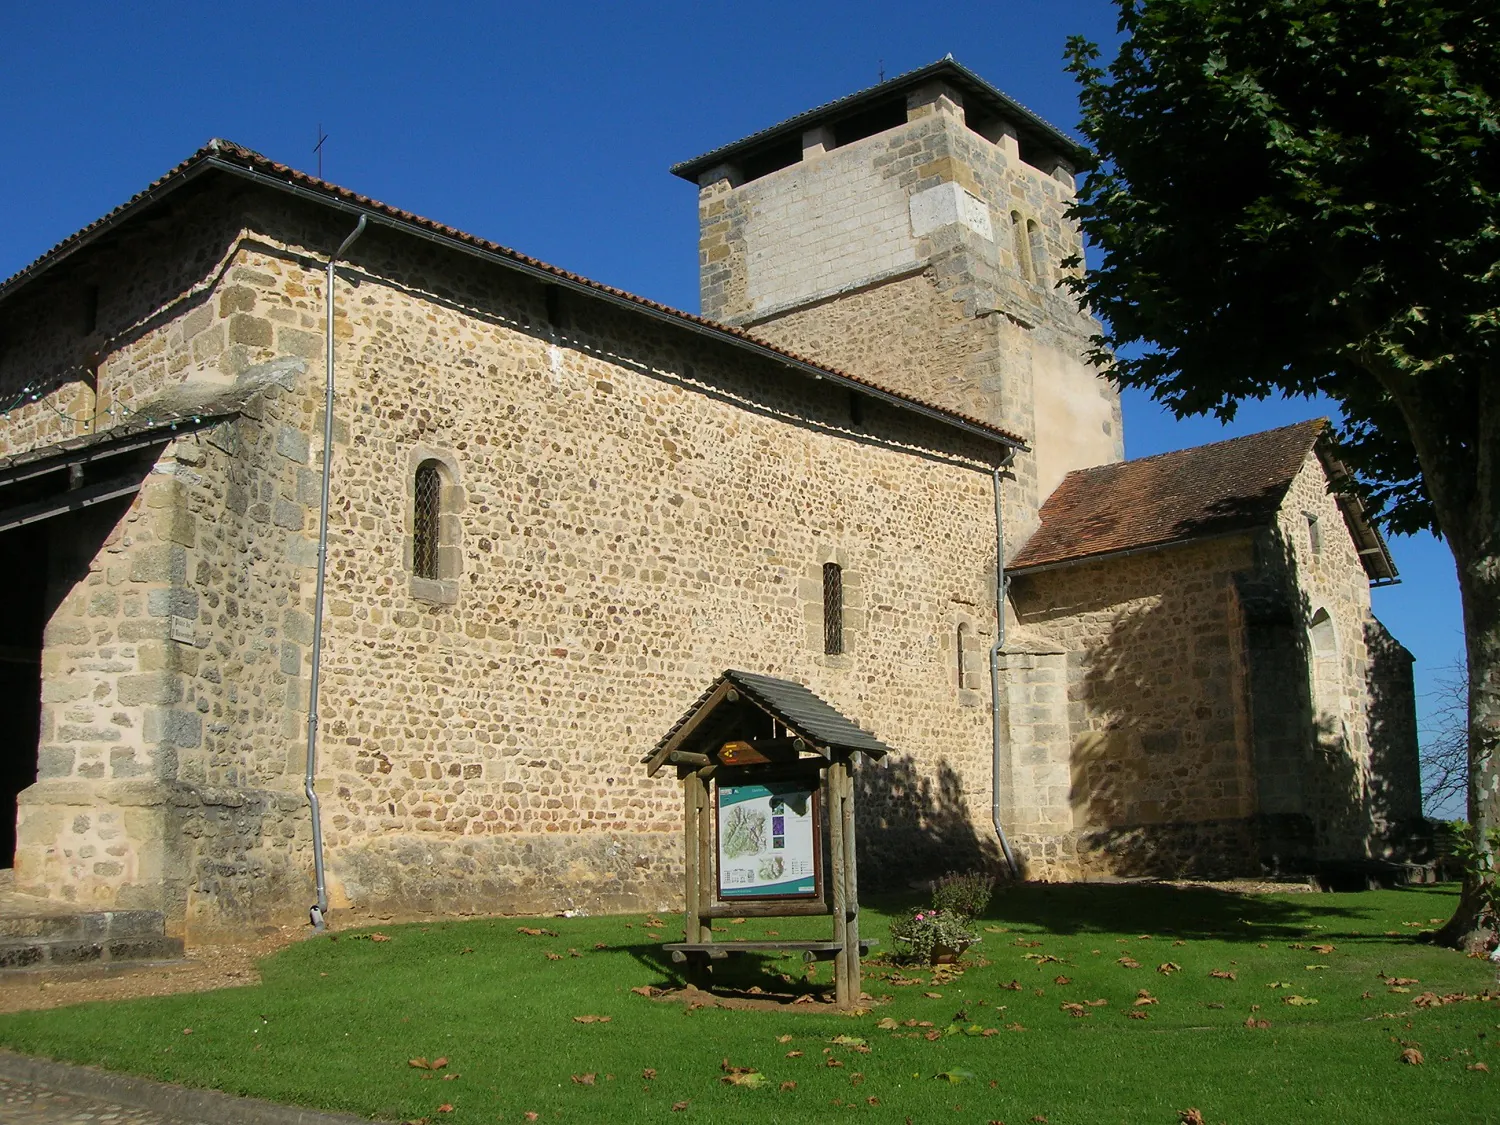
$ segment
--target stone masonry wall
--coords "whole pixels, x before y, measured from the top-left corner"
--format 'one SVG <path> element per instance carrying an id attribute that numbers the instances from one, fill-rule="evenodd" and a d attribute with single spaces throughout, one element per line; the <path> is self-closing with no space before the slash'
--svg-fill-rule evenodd
<path id="1" fill-rule="evenodd" d="M 392 912 L 669 906 L 678 894 L 680 796 L 671 782 L 645 780 L 637 760 L 719 670 L 739 666 L 801 679 L 899 750 L 888 768 L 913 783 L 864 811 L 866 847 L 896 853 L 938 819 L 978 850 L 987 836 L 988 717 L 957 677 L 957 628 L 993 617 L 993 532 L 987 445 L 872 402 L 855 423 L 843 393 L 659 323 L 542 287 L 482 264 L 373 230 L 356 246 L 340 288 L 339 363 L 319 782 L 335 906 Z M 321 272 L 314 254 L 348 233 L 314 210 L 238 200 L 248 231 L 230 235 L 198 293 L 105 361 L 156 387 L 259 388 L 241 419 L 172 442 L 80 581 L 55 618 L 45 681 L 50 692 L 82 675 L 84 697 L 94 726 L 128 732 L 43 758 L 50 773 L 23 797 L 22 881 L 31 889 L 105 904 L 153 894 L 189 935 L 304 915 L 311 865 L 300 785 L 321 437 Z M 411 574 L 411 477 L 425 458 L 444 467 L 443 552 L 458 564 L 436 584 Z M 820 649 L 821 565 L 845 566 L 847 653 L 828 657 Z M 101 815 L 133 817 L 116 870 L 95 867 Z M 40 438 L 23 409 L 11 447 Z M 126 760 L 146 763 L 142 777 L 110 772 Z"/>
<path id="2" fill-rule="evenodd" d="M 1026 702 L 1039 707 L 1066 690 L 1066 713 L 1053 702 L 1040 718 L 1069 732 L 1062 739 L 1040 740 L 1033 754 L 1053 789 L 1050 801 L 1033 803 L 1040 810 L 1035 826 L 1018 825 L 1035 867 L 1054 875 L 1090 874 L 1245 873 L 1255 865 L 1246 847 L 1255 803 L 1249 757 L 1250 733 L 1233 574 L 1254 562 L 1248 540 L 1228 539 L 1015 577 L 1012 595 L 1023 634 L 1046 640 L 1066 654 L 1066 684 L 1039 683 L 1051 690 Z M 1015 745 L 1018 764 L 1028 762 L 1026 745 Z"/>
<path id="3" fill-rule="evenodd" d="M 1317 795 L 1307 811 L 1312 819 L 1321 855 L 1354 859 L 1381 852 L 1391 824 L 1372 794 L 1390 779 L 1376 772 L 1370 725 L 1372 675 L 1378 657 L 1367 644 L 1372 624 L 1370 583 L 1334 497 L 1329 491 L 1327 474 L 1316 455 L 1311 454 L 1289 490 L 1278 517 L 1278 538 L 1297 591 L 1295 611 L 1300 614 L 1301 638 L 1308 663 L 1314 714 L 1304 733 L 1320 784 L 1310 790 L 1304 778 L 1288 778 L 1287 783 Z M 1415 740 L 1406 741 L 1404 751 L 1395 731 L 1386 758 L 1407 785 L 1415 768 Z M 1327 614 L 1334 639 L 1333 651 L 1321 652 L 1312 632 L 1320 611 Z M 1309 529 L 1309 516 L 1317 519 L 1317 550 Z"/>

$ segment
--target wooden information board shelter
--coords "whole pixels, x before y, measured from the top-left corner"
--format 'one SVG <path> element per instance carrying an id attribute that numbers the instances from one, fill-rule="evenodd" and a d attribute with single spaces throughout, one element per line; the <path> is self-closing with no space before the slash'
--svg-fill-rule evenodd
<path id="1" fill-rule="evenodd" d="M 806 961 L 834 960 L 836 1004 L 856 1006 L 861 994 L 860 960 L 874 942 L 859 937 L 852 760 L 857 753 L 879 760 L 890 749 L 799 683 L 730 669 L 721 675 L 643 760 L 651 776 L 674 765 L 684 790 L 685 904 L 684 941 L 662 946 L 696 975 L 712 961 L 740 953 L 801 951 Z M 773 917 L 832 914 L 834 931 L 828 941 L 714 941 L 712 920 L 727 917 Z"/>

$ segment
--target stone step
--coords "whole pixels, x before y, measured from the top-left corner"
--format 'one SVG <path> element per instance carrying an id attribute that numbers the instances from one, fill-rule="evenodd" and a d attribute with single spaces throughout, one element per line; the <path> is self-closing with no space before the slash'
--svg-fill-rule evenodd
<path id="1" fill-rule="evenodd" d="M 25 912 L 0 914 L 0 971 L 173 959 L 183 956 L 183 940 L 165 936 L 163 914 L 158 911 L 133 910 L 121 911 L 66 912 L 52 910 L 34 913 Z"/>
<path id="2" fill-rule="evenodd" d="M 0 942 L 0 972 L 29 969 L 129 962 L 176 960 L 184 955 L 183 939 L 159 936 L 124 938 L 93 942 L 68 940 L 58 941 L 25 939 Z"/>
<path id="3" fill-rule="evenodd" d="M 49 910 L 44 908 L 33 912 L 0 912 L 0 943 L 25 939 L 91 941 L 125 938 L 160 936 L 164 931 L 162 912 L 149 910 L 73 911 Z"/>

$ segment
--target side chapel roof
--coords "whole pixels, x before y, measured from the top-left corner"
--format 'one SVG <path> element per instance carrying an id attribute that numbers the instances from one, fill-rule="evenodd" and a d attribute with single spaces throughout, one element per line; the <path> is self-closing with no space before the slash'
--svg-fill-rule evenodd
<path id="1" fill-rule="evenodd" d="M 0 306 L 37 278 L 188 183 L 209 172 L 232 175 L 270 189 L 369 220 L 370 226 L 382 226 L 466 252 L 533 277 L 697 333 L 783 364 L 813 378 L 833 382 L 948 426 L 1015 449 L 1026 449 L 1024 438 L 971 416 L 892 389 L 856 375 L 820 364 L 734 327 L 668 306 L 562 269 L 503 246 L 372 199 L 271 160 L 257 152 L 222 139 L 214 139 L 118 208 L 61 242 L 0 284 Z"/>
<path id="2" fill-rule="evenodd" d="M 1355 496 L 1342 488 L 1349 476 L 1327 436 L 1328 420 L 1315 419 L 1263 432 L 1144 458 L 1069 472 L 1040 509 L 1040 526 L 1008 566 L 1011 573 L 1037 572 L 1096 559 L 1246 531 L 1272 523 L 1309 452 L 1316 450 L 1335 490 L 1335 496 L 1366 571 L 1373 583 L 1395 582 L 1397 573 L 1387 546 Z"/>

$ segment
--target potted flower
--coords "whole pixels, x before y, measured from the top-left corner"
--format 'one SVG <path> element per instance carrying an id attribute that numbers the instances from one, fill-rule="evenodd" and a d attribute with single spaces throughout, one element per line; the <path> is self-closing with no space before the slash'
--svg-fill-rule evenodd
<path id="1" fill-rule="evenodd" d="M 995 886 L 995 878 L 984 872 L 975 871 L 966 873 L 951 872 L 931 884 L 932 906 L 894 923 L 889 931 L 897 953 L 904 958 L 933 964 L 954 962 L 971 945 L 980 940 L 971 924 L 973 918 L 983 913 L 989 902 Z"/>
<path id="2" fill-rule="evenodd" d="M 927 909 L 894 923 L 891 928 L 890 935 L 899 954 L 910 959 L 936 964 L 954 962 L 972 944 L 978 939 L 967 919 L 958 913 Z"/>

